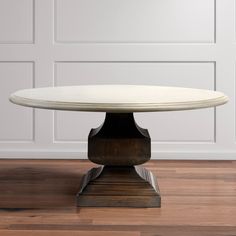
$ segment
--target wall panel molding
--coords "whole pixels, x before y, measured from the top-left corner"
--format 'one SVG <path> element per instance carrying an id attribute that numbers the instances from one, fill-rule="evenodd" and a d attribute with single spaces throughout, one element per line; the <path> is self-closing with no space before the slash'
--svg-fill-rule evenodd
<path id="1" fill-rule="evenodd" d="M 33 44 L 35 41 L 35 0 L 20 0 L 22 1 L 14 0 L 0 0 L 0 44 Z M 25 4 L 28 4 L 27 9 Z M 9 12 L 11 6 L 12 10 Z M 26 31 L 25 33 L 22 31 Z"/>
<path id="2" fill-rule="evenodd" d="M 1 100 L 3 104 L 7 103 L 11 108 L 9 111 L 8 106 L 3 106 L 1 118 L 3 118 L 1 125 L 3 125 L 2 122 L 4 122 L 5 131 L 1 129 L 0 141 L 0 144 L 20 144 L 35 143 L 35 113 L 34 109 L 24 109 L 24 111 L 20 110 L 15 104 L 11 104 L 8 100 L 10 93 L 15 91 L 17 89 L 23 89 L 23 86 L 29 86 L 29 88 L 35 87 L 35 65 L 34 61 L 0 61 L 0 73 L 2 76 L 1 69 L 5 69 L 5 73 L 9 71 L 10 77 L 6 74 L 6 78 L 1 77 L 1 80 L 5 80 L 4 84 L 2 88 L 8 91 L 5 95 L 3 90 L 0 95 L 4 94 Z M 20 138 L 16 139 L 13 137 L 10 138 L 9 135 L 3 133 L 9 131 L 7 130 L 15 129 L 11 131 L 14 134 L 16 134 L 24 131 L 19 127 L 23 126 L 31 131 L 29 135 L 28 133 L 29 138 Z M 23 68 L 20 69 L 21 66 L 30 66 L 30 68 L 24 68 L 25 70 L 28 69 L 32 71 L 24 73 L 23 76 L 27 75 L 28 76 L 27 80 L 27 84 L 22 85 L 23 81 L 19 81 L 16 86 L 13 82 L 15 80 L 21 80 L 26 78 L 21 78 L 22 76 L 21 72 L 23 72 Z M 8 108 L 9 114 L 7 121 L 6 118 L 5 113 Z M 26 119 L 30 122 L 29 127 L 27 128 L 28 124 L 23 120 Z M 1 137 L 6 135 L 6 138 Z M 6 64 L 6 70 L 4 67 Z M 15 75 L 17 77 L 11 77 Z M 17 72 L 12 72 L 15 70 Z M 19 126 L 16 124 L 19 123 Z M 6 108 L 6 110 L 3 109 Z M 27 115 L 24 114 L 27 113 Z M 19 128 L 19 130 L 16 129 Z"/>
<path id="3" fill-rule="evenodd" d="M 95 82 L 99 84 L 110 83 L 118 83 L 133 84 L 133 80 L 125 80 L 129 77 L 135 77 L 135 83 L 140 84 L 151 84 L 171 86 L 178 86 L 179 83 L 186 87 L 191 87 L 190 83 L 196 78 L 203 82 L 196 82 L 195 87 L 215 90 L 216 84 L 216 61 L 148 61 L 141 62 L 139 61 L 62 61 L 64 62 L 57 61 L 54 65 L 54 86 L 58 86 L 80 84 L 93 84 Z M 163 134 L 157 139 L 158 135 L 151 135 L 154 143 L 182 143 L 186 144 L 193 143 L 207 143 L 211 144 L 216 142 L 216 110 L 214 108 L 198 111 L 188 111 L 184 114 L 192 118 L 186 118 L 186 122 L 183 123 L 184 115 L 178 112 L 171 115 L 181 127 L 186 123 L 190 123 L 195 119 L 197 123 L 192 123 L 195 127 L 188 127 L 197 135 L 183 134 L 184 139 L 179 138 L 175 140 L 173 137 L 177 137 L 174 133 L 167 130 L 173 128 L 169 122 L 162 119 L 169 119 L 170 115 L 162 113 L 140 115 L 136 115 L 143 125 L 152 123 L 149 128 L 149 132 L 155 134 L 158 130 L 151 121 L 158 120 L 163 123 L 160 127 L 160 133 L 165 133 L 173 139 L 164 138 Z M 65 129 L 63 127 L 73 127 L 77 126 L 76 132 L 79 132 L 80 126 L 83 127 L 83 122 L 88 120 L 83 113 L 78 114 L 65 112 L 55 111 L 53 119 L 53 143 L 77 143 L 86 142 L 86 137 L 89 130 L 88 126 L 86 132 L 82 129 L 83 135 L 77 135 L 74 130 L 69 128 Z M 187 82 L 182 82 L 178 80 L 177 84 L 170 82 L 175 78 L 169 71 L 173 69 L 177 73 L 176 77 L 187 74 L 188 78 L 182 78 Z M 209 82 L 205 83 L 201 77 L 205 76 L 198 71 L 202 68 L 207 74 L 211 69 L 211 77 L 205 77 Z M 200 129 L 205 129 L 201 131 L 207 136 L 198 136 L 196 125 Z M 164 79 L 155 81 L 159 74 L 163 75 Z M 125 75 L 124 73 L 130 74 L 121 81 L 118 79 Z M 207 122 L 203 126 L 198 123 L 198 119 L 203 119 L 201 123 Z M 102 123 L 101 117 L 94 114 L 90 120 L 95 116 Z M 192 75 L 199 72 L 199 78 Z M 166 130 L 162 130 L 162 125 L 166 126 Z M 70 81 L 69 77 L 76 77 Z M 93 75 L 92 70 L 97 70 Z M 120 76 L 120 71 L 125 71 Z M 81 73 L 85 77 L 81 79 Z M 99 122 L 93 122 L 100 126 Z M 69 138 L 71 133 L 73 138 Z M 138 77 L 141 72 L 141 78 Z M 150 75 L 151 72 L 156 75 Z M 95 79 L 102 77 L 104 79 Z M 205 66 L 209 67 L 206 70 Z M 208 119 L 210 115 L 212 118 Z M 78 126 L 76 123 L 78 119 Z M 62 134 L 64 133 L 67 138 Z M 117 73 L 120 77 L 118 78 Z M 203 117 L 205 117 L 205 122 Z"/>
<path id="4" fill-rule="evenodd" d="M 67 112 L 59 111 L 55 113 L 49 110 L 27 108 L 14 105 L 6 100 L 11 91 L 20 88 L 93 83 L 130 83 L 159 84 L 163 85 L 196 87 L 222 91 L 229 96 L 231 102 L 217 109 L 189 111 L 185 113 L 147 114 L 137 114 L 137 122 L 142 126 L 149 129 L 152 140 L 152 159 L 205 159 L 218 160 L 223 159 L 236 160 L 236 75 L 236 14 L 236 0 L 93 0 L 0 0 L 0 94 L 5 97 L 0 102 L 7 115 L 0 116 L 0 158 L 86 158 L 87 144 L 87 136 L 90 129 L 100 125 L 104 117 L 103 113 L 95 114 Z M 18 116 L 21 122 L 12 125 L 15 120 L 10 116 Z M 187 115 L 186 122 L 181 121 Z M 13 131 L 12 127 L 20 132 Z"/>
<path id="5" fill-rule="evenodd" d="M 125 1 L 126 6 L 122 5 L 122 3 L 116 7 L 116 12 L 108 17 L 110 13 L 107 13 L 107 19 L 103 21 L 103 25 L 112 21 L 112 17 L 116 17 L 116 13 L 121 16 L 121 25 L 118 24 L 119 20 L 116 19 L 115 23 L 112 27 L 112 23 L 108 23 L 106 28 L 101 27 L 96 23 L 99 18 L 101 19 L 106 13 L 101 11 L 106 8 L 106 12 L 112 11 L 115 1 L 109 1 L 105 4 L 105 0 L 100 1 L 97 6 L 95 1 L 91 0 L 87 1 L 79 0 L 54 0 L 54 41 L 57 43 L 68 44 L 136 44 L 134 43 L 143 44 L 207 44 L 216 42 L 216 0 L 210 0 L 204 1 L 204 4 L 197 4 L 194 8 L 195 0 L 191 4 L 189 0 L 180 0 L 158 1 L 160 2 L 149 0 L 145 1 L 143 0 L 143 5 L 145 2 L 145 7 L 140 7 L 140 11 L 155 3 L 157 6 L 150 6 L 151 13 L 147 14 L 148 16 L 153 15 L 152 17 L 145 27 L 137 29 L 136 35 L 127 39 L 112 39 L 108 40 L 96 37 L 103 32 L 112 32 L 110 36 L 113 35 L 126 35 L 135 30 L 135 26 L 134 22 L 139 26 L 138 18 L 133 22 L 133 26 L 125 32 L 121 31 L 128 25 L 128 19 L 132 19 L 132 13 L 135 13 L 138 2 L 141 6 L 142 0 L 137 1 L 129 0 L 130 2 Z M 154 35 L 155 34 L 150 35 L 149 39 L 138 39 L 137 31 L 145 31 L 142 35 L 148 34 L 145 29 L 149 27 L 155 21 L 154 16 L 158 17 L 162 12 L 151 12 L 158 6 L 164 7 L 163 12 L 169 11 L 168 16 L 172 17 L 177 14 L 176 18 L 171 19 L 159 19 L 156 22 L 162 22 L 166 20 L 164 28 L 160 25 L 154 26 L 148 30 L 155 32 L 155 29 L 162 28 L 162 31 Z M 190 28 L 182 29 L 182 32 L 174 32 L 177 34 L 172 36 L 168 35 L 172 31 L 173 33 L 176 28 L 171 28 L 175 21 L 180 20 L 184 13 L 188 17 L 192 17 L 197 16 L 199 21 L 194 19 Z M 64 22 L 59 22 L 60 19 L 64 19 L 68 17 L 68 24 L 64 26 L 64 35 L 68 35 L 73 34 L 74 39 L 64 38 L 66 37 L 60 39 L 58 27 Z M 177 8 L 183 4 L 186 5 L 188 2 L 189 6 L 185 6 L 188 11 L 192 10 L 192 14 L 184 11 L 178 15 L 173 9 Z M 211 14 L 212 10 L 212 18 L 207 20 L 213 21 L 211 27 L 207 29 L 203 29 L 208 22 L 204 21 L 204 23 L 199 20 Z M 125 17 L 124 12 L 122 14 L 118 14 L 119 9 L 125 11 L 123 10 L 130 5 L 131 8 L 126 21 L 122 23 L 122 17 Z M 58 15 L 59 7 L 63 2 L 69 4 L 61 7 L 64 12 L 68 9 L 69 13 L 59 17 Z M 188 35 L 189 39 L 183 39 L 180 35 L 192 30 L 195 26 L 200 24 L 202 25 Z M 202 30 L 202 34 L 206 34 L 212 31 L 210 39 L 197 38 Z M 178 23 L 175 27 L 183 25 L 187 22 L 190 27 L 191 22 L 190 18 Z M 202 6 L 202 12 L 195 12 L 200 5 Z M 93 34 L 90 32 L 96 27 L 97 32 Z M 81 26 L 82 22 L 88 27 L 85 31 L 85 27 Z M 191 38 L 191 35 L 194 35 L 197 30 L 196 38 Z M 80 16 L 84 18 L 80 20 L 75 18 Z M 160 38 L 166 33 L 166 39 Z M 209 10 L 209 13 L 204 12 L 205 8 Z M 169 20 L 173 23 L 171 25 L 167 24 Z M 169 25 L 169 33 L 165 32 Z M 85 39 L 85 34 L 91 39 Z M 135 14 L 141 16 L 142 12 L 138 13 Z M 117 34 L 117 30 L 122 32 Z M 74 35 L 77 30 L 78 35 Z M 75 6 L 70 8 L 73 3 Z M 82 7 L 78 7 L 80 3 Z M 88 13 L 84 13 L 87 9 Z M 96 13 L 100 15 L 96 17 Z M 79 36 L 80 32 L 83 36 Z M 107 34 L 104 38 L 108 38 Z M 92 19 L 93 16 L 97 18 Z M 143 17 L 142 22 L 145 20 Z M 178 10 L 184 10 L 179 8 Z"/>

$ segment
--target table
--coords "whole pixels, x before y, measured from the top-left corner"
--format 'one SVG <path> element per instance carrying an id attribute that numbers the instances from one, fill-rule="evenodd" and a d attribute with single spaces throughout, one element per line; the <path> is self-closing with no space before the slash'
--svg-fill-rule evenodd
<path id="1" fill-rule="evenodd" d="M 77 206 L 148 207 L 161 207 L 161 196 L 156 179 L 151 172 L 140 165 L 148 161 L 151 157 L 151 139 L 147 130 L 140 127 L 135 123 L 133 112 L 149 112 L 172 111 L 204 108 L 217 106 L 225 103 L 229 100 L 223 93 L 215 91 L 189 88 L 137 85 L 84 85 L 80 86 L 50 87 L 21 90 L 14 93 L 10 96 L 10 101 L 16 104 L 30 107 L 59 110 L 101 112 L 106 112 L 105 120 L 101 126 L 90 131 L 88 138 L 88 156 L 89 160 L 102 166 L 89 170 L 84 177 L 80 188 L 76 197 Z"/>

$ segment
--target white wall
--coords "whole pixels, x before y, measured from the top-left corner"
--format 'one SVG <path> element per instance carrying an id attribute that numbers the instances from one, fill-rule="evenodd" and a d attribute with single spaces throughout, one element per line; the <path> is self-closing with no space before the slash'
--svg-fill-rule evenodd
<path id="1" fill-rule="evenodd" d="M 45 0 L 0 0 L 0 104 L 1 108 L 0 121 L 0 157 L 54 157 L 79 158 L 86 157 L 86 140 L 90 128 L 98 126 L 105 116 L 101 113 L 57 112 L 21 107 L 8 103 L 8 97 L 11 92 L 19 89 L 35 87 L 100 83 L 147 84 L 192 87 L 223 91 L 231 98 L 227 105 L 217 108 L 189 111 L 141 114 L 135 115 L 139 124 L 150 131 L 153 143 L 152 150 L 152 158 L 209 159 L 236 159 L 235 126 L 235 69 L 236 53 L 235 0 Z"/>

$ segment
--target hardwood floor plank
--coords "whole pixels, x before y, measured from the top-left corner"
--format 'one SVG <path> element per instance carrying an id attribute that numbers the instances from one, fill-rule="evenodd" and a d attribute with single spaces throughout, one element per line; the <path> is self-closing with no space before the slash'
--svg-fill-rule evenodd
<path id="1" fill-rule="evenodd" d="M 0 230 L 0 235 L 7 236 L 55 236 L 53 235 L 62 236 L 92 236 L 90 235 L 97 236 L 103 236 L 106 234 L 110 236 L 140 236 L 140 233 L 138 232 L 134 232 L 114 231 L 95 231 L 91 233 L 92 232 L 86 231 L 62 231 L 40 230 L 36 231 L 32 230 L 23 230 L 19 231 L 11 230 Z"/>
<path id="2" fill-rule="evenodd" d="M 189 235 L 236 236 L 236 161 L 152 161 L 144 165 L 148 169 L 157 177 L 162 197 L 162 208 L 156 208 L 75 208 L 75 195 L 78 190 L 82 177 L 88 170 L 96 165 L 84 160 L 0 160 L 0 236 L 18 236 L 73 235 L 106 235 L 148 236 Z"/>

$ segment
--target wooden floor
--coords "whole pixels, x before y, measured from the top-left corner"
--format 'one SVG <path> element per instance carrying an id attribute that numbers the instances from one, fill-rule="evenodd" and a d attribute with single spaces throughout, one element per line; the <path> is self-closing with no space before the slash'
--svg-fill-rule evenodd
<path id="1" fill-rule="evenodd" d="M 236 235 L 236 161 L 152 161 L 145 165 L 149 169 L 157 176 L 162 196 L 162 208 L 146 208 L 142 209 L 126 208 L 75 208 L 75 195 L 78 190 L 81 178 L 86 171 L 94 165 L 87 161 L 69 160 L 0 160 L 0 236 L 43 236 L 47 235 L 68 236 L 87 235 L 128 236 L 149 236 L 178 235 L 185 236 L 194 235 L 198 236 L 207 235 L 217 236 L 226 235 L 231 236 Z"/>

